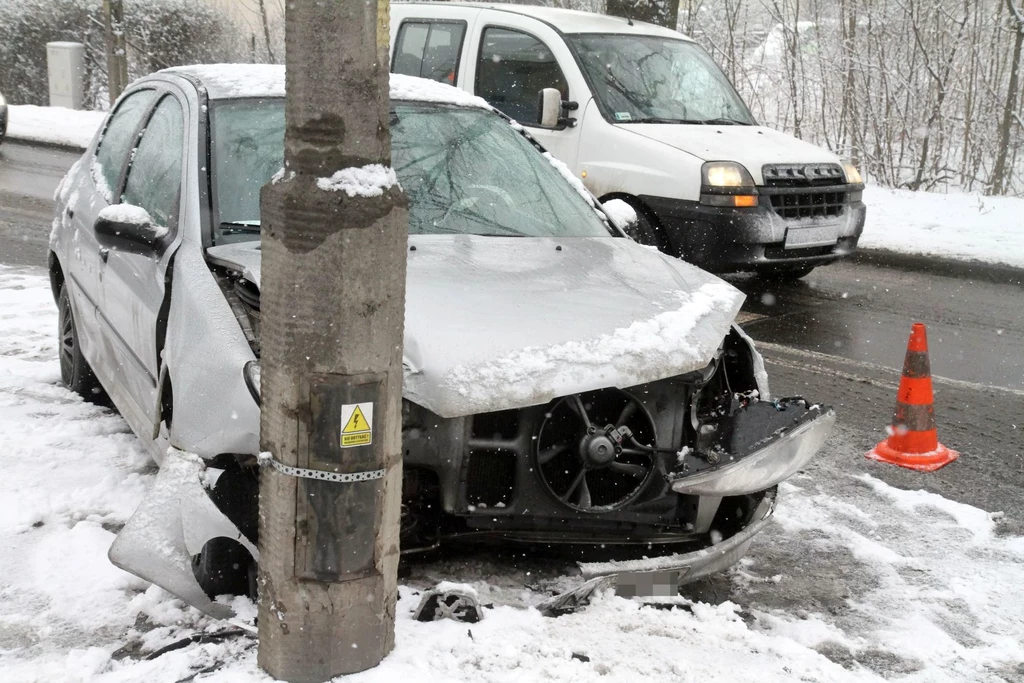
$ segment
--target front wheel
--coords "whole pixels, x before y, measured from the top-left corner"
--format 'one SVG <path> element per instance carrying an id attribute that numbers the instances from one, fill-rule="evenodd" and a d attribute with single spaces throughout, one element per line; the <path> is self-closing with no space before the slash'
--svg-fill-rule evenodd
<path id="1" fill-rule="evenodd" d="M 244 595 L 256 599 L 256 563 L 247 549 L 238 542 L 224 537 L 219 537 L 208 540 L 199 555 L 193 557 L 192 562 L 193 573 L 202 590 L 212 599 L 219 595 Z"/>
<path id="2" fill-rule="evenodd" d="M 62 382 L 70 389 L 89 401 L 95 402 L 103 400 L 103 391 L 91 368 L 81 352 L 77 327 L 74 317 L 67 285 L 61 287 L 58 299 L 58 349 Z"/>

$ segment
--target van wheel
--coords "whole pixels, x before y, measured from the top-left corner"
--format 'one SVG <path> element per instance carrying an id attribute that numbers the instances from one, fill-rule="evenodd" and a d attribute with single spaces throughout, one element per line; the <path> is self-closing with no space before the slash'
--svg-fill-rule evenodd
<path id="1" fill-rule="evenodd" d="M 72 309 L 67 284 L 62 287 L 58 299 L 58 350 L 62 383 L 70 389 L 90 402 L 102 402 L 105 397 L 102 389 L 91 368 L 81 352 L 78 333 Z"/>
<path id="2" fill-rule="evenodd" d="M 814 270 L 813 265 L 812 267 L 792 268 L 783 268 L 773 267 L 759 268 L 756 272 L 758 277 L 764 280 L 775 282 L 793 282 L 806 276 Z"/>

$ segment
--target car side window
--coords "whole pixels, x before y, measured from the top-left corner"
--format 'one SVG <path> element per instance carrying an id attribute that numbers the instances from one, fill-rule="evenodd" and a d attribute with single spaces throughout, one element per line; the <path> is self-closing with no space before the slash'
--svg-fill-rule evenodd
<path id="1" fill-rule="evenodd" d="M 133 93 L 122 101 L 110 119 L 99 144 L 96 154 L 93 178 L 106 201 L 113 202 L 126 156 L 134 139 L 139 124 L 154 96 L 152 88 Z"/>
<path id="2" fill-rule="evenodd" d="M 476 76 L 476 94 L 521 124 L 539 125 L 538 99 L 540 91 L 546 88 L 555 88 L 561 93 L 563 101 L 569 99 L 567 81 L 553 53 L 543 42 L 530 34 L 505 28 L 489 27 L 483 32 Z"/>
<path id="3" fill-rule="evenodd" d="M 176 221 L 180 191 L 184 134 L 183 112 L 177 100 L 171 96 L 165 96 L 158 104 L 147 124 L 131 160 L 122 201 L 146 209 L 157 225 L 173 228 Z"/>
<path id="4" fill-rule="evenodd" d="M 454 85 L 456 81 L 459 61 L 465 30 L 465 22 L 405 21 L 401 26 L 398 33 L 392 67 L 394 73 L 420 77 Z"/>

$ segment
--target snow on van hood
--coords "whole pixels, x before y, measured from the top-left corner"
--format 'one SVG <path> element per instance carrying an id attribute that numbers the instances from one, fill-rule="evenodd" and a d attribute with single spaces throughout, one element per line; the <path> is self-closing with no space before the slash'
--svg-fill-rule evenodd
<path id="1" fill-rule="evenodd" d="M 623 238 L 534 238 L 424 235 L 411 236 L 408 262 L 403 366 L 405 397 L 445 418 L 543 404 L 559 396 L 612 386 L 623 388 L 701 369 L 713 358 L 744 300 L 744 295 L 727 283 L 695 267 Z M 259 247 L 255 242 L 209 248 L 211 260 L 240 271 L 258 286 L 260 278 Z"/>
<path id="2" fill-rule="evenodd" d="M 840 163 L 839 157 L 825 149 L 763 126 L 658 124 L 618 124 L 622 129 L 665 144 L 697 157 L 704 161 L 735 161 L 744 165 L 759 185 L 763 183 L 761 169 L 764 164 L 803 163 Z"/>

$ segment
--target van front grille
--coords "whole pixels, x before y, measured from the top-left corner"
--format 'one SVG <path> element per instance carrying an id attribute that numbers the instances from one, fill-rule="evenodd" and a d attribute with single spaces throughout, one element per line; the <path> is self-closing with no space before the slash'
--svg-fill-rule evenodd
<path id="1" fill-rule="evenodd" d="M 849 200 L 843 169 L 837 164 L 787 164 L 783 165 L 766 165 L 761 169 L 765 184 L 760 193 L 769 197 L 771 208 L 783 219 L 800 219 L 834 217 L 842 214 Z"/>

